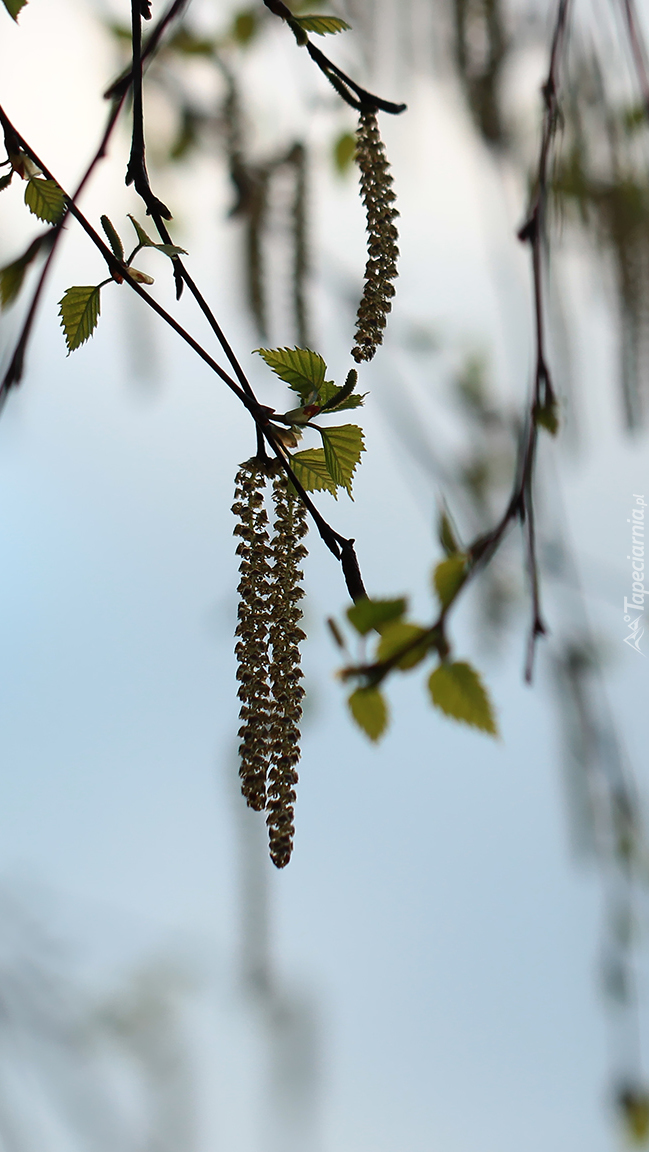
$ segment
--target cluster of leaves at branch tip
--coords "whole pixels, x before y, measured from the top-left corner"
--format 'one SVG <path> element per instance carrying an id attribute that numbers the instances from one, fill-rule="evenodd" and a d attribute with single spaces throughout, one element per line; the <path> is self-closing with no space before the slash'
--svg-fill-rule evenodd
<path id="1" fill-rule="evenodd" d="M 44 178 L 36 166 L 22 150 L 14 152 L 8 148 L 8 159 L 3 163 L 9 167 L 8 173 L 0 178 L 0 191 L 9 187 L 15 174 L 26 181 L 24 200 L 31 213 L 46 224 L 59 225 L 66 211 L 66 198 L 64 192 L 54 180 Z M 54 228 L 33 240 L 22 254 L 0 270 L 0 308 L 5 309 L 11 305 L 19 295 L 28 269 L 41 252 L 48 250 L 54 240 Z"/>
<path id="2" fill-rule="evenodd" d="M 236 476 L 233 511 L 239 522 L 233 531 L 240 539 L 236 551 L 240 559 L 239 600 L 236 651 L 240 706 L 239 748 L 241 788 L 248 805 L 258 811 L 266 810 L 271 861 L 280 869 L 290 860 L 294 835 L 295 787 L 298 781 L 296 768 L 300 755 L 300 727 L 303 693 L 299 643 L 306 637 L 299 625 L 302 615 L 299 603 L 303 596 L 301 563 L 307 551 L 301 542 L 307 531 L 305 510 L 277 465 L 253 459 L 242 464 Z M 266 482 L 271 477 L 274 512 L 271 536 L 264 498 Z"/>
<path id="3" fill-rule="evenodd" d="M 352 480 L 364 449 L 364 440 L 361 428 L 353 424 L 325 428 L 313 422 L 314 418 L 353 409 L 362 405 L 365 396 L 355 391 L 358 380 L 356 369 L 351 369 L 342 388 L 326 378 L 327 367 L 323 358 L 311 349 L 289 348 L 267 349 L 261 348 L 256 350 L 273 372 L 299 396 L 300 406 L 275 417 L 270 426 L 277 440 L 285 450 L 296 479 L 307 492 L 328 490 L 335 498 L 342 487 L 352 498 Z M 306 429 L 315 429 L 322 441 L 322 447 L 295 452 L 287 451 L 295 447 Z"/>
<path id="4" fill-rule="evenodd" d="M 360 115 L 357 137 L 356 161 L 360 169 L 362 198 L 366 208 L 368 240 L 368 260 L 366 265 L 364 291 L 358 311 L 355 341 L 351 355 L 358 363 L 371 360 L 382 340 L 395 291 L 392 281 L 398 276 L 397 263 L 399 252 L 397 245 L 398 233 L 394 220 L 399 214 L 394 206 L 395 196 L 390 168 L 379 131 L 376 112 L 372 110 L 363 110 Z"/>
<path id="5" fill-rule="evenodd" d="M 112 269 L 110 279 L 96 285 L 71 286 L 59 302 L 59 314 L 69 354 L 77 349 L 93 335 L 99 319 L 101 302 L 101 288 L 112 280 L 121 284 L 127 274 L 135 283 L 152 285 L 155 278 L 131 266 L 131 262 L 139 251 L 145 248 L 155 249 L 171 259 L 186 253 L 184 249 L 172 244 L 154 242 L 135 218 L 129 214 L 138 242 L 129 257 L 125 259 L 124 245 L 116 229 L 107 216 L 101 216 L 101 223 L 114 257 L 122 267 L 124 275 Z"/>
<path id="6" fill-rule="evenodd" d="M 382 681 L 394 671 L 407 671 L 419 665 L 430 655 L 436 655 L 441 659 L 428 678 L 427 685 L 432 704 L 449 717 L 497 736 L 497 728 L 492 705 L 478 672 L 468 663 L 451 660 L 442 625 L 443 617 L 460 590 L 467 576 L 467 556 L 454 550 L 434 569 L 433 582 L 443 614 L 431 627 L 406 620 L 407 602 L 405 598 L 386 600 L 363 599 L 347 610 L 347 619 L 359 636 L 366 637 L 372 632 L 379 634 L 374 654 L 370 661 L 346 667 L 340 674 L 344 680 L 356 679 L 359 683 L 348 699 L 351 716 L 371 740 L 377 741 L 387 729 L 389 718 L 388 707 L 380 688 Z"/>

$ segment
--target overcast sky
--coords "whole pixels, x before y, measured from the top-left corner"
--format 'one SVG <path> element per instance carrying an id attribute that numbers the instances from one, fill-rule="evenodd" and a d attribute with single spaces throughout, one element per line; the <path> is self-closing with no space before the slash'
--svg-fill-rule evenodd
<path id="1" fill-rule="evenodd" d="M 205 1145 L 228 1152 L 265 1152 L 265 1082 L 252 1013 L 237 996 L 240 874 L 232 758 L 237 722 L 233 652 L 236 574 L 230 505 L 235 466 L 254 450 L 249 421 L 209 372 L 134 306 L 130 319 L 118 288 L 105 290 L 98 333 L 90 344 L 67 359 L 55 304 L 69 284 L 102 279 L 100 262 L 72 227 L 46 296 L 24 384 L 8 401 L 0 422 L 0 684 L 0 874 L 10 886 L 48 891 L 48 914 L 103 974 L 156 951 L 189 956 L 207 978 L 213 1038 L 202 1035 Z M 322 622 L 345 611 L 345 590 L 337 565 L 312 532 L 307 572 L 305 671 L 309 703 L 301 767 L 294 860 L 282 875 L 269 870 L 273 956 L 283 982 L 313 1006 L 319 1035 L 317 1152 L 608 1152 L 616 1143 L 607 1115 L 605 1028 L 596 972 L 600 910 L 597 878 L 571 860 L 556 725 L 545 642 L 532 690 L 522 684 L 523 627 L 497 660 L 477 645 L 465 612 L 454 629 L 459 655 L 480 665 L 497 705 L 502 739 L 494 742 L 431 713 L 418 672 L 390 688 L 393 728 L 376 749 L 348 721 L 334 673 L 340 661 Z M 512 236 L 522 207 L 499 191 L 495 170 L 474 145 L 457 99 L 442 83 L 414 79 L 408 86 L 409 113 L 384 127 L 401 205 L 402 277 L 386 346 L 362 380 L 373 388 L 362 417 L 369 449 L 355 485 L 355 502 L 320 500 L 337 529 L 354 537 L 371 594 L 412 594 L 421 614 L 430 609 L 428 579 L 438 552 L 433 533 L 436 483 L 404 457 L 390 415 L 402 389 L 425 405 L 445 380 L 435 358 L 415 370 L 403 349 L 410 327 L 426 325 L 451 349 L 485 348 L 500 392 L 522 402 L 529 381 L 532 337 L 527 265 Z M 578 559 L 591 623 L 610 651 L 607 688 L 641 786 L 646 787 L 646 659 L 622 644 L 631 493 L 647 493 L 646 437 L 623 439 L 614 380 L 616 351 L 603 287 L 575 253 L 562 281 L 576 301 L 571 363 L 578 393 L 595 397 L 577 440 L 544 446 L 541 462 Z M 103 110 L 98 96 L 114 65 L 87 6 L 67 0 L 32 0 L 17 29 L 3 16 L 0 37 L 0 98 L 20 129 L 68 187 L 99 134 Z M 179 207 L 179 239 L 235 348 L 261 388 L 265 369 L 248 354 L 258 341 L 242 313 L 240 285 L 231 270 L 237 235 L 224 218 L 229 193 L 223 178 L 209 169 L 166 188 Z M 352 312 L 333 295 L 337 283 L 360 285 L 364 226 L 352 180 L 338 184 L 323 165 L 314 202 L 319 300 L 318 346 L 339 378 L 346 372 Z M 136 202 L 121 187 L 123 139 L 84 204 L 92 219 L 107 209 L 117 222 Z M 0 202 L 0 259 L 9 259 L 35 230 L 13 187 Z M 284 55 L 291 92 L 310 82 L 289 41 Z M 143 378 L 133 347 L 133 327 L 141 327 L 154 378 Z M 550 631 L 573 610 L 548 593 Z M 273 88 L 255 93 L 260 104 L 284 106 L 276 73 Z M 315 136 L 350 121 L 319 112 Z M 20 306 L 0 322 L 3 346 L 16 325 Z M 153 258 L 161 300 L 172 294 Z"/>

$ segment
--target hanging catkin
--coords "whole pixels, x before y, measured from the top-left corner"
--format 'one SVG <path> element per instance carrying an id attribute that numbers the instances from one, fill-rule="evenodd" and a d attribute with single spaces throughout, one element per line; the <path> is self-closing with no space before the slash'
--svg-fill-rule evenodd
<path id="1" fill-rule="evenodd" d="M 298 779 L 296 768 L 300 755 L 300 723 L 304 690 L 301 684 L 300 654 L 299 645 L 306 635 L 298 625 L 303 613 L 298 605 L 304 594 L 300 584 L 303 574 L 299 566 L 307 550 L 300 542 L 307 533 L 305 510 L 282 474 L 278 473 L 273 480 L 273 498 L 275 507 L 272 546 L 273 565 L 269 599 L 270 616 L 269 637 L 272 647 L 272 657 L 269 670 L 271 690 L 269 736 L 269 754 L 271 763 L 268 778 L 267 821 L 269 832 L 271 858 L 278 868 L 284 867 L 290 859 L 293 844 L 295 788 Z"/>
<path id="2" fill-rule="evenodd" d="M 379 132 L 375 110 L 362 110 L 360 116 L 357 137 L 356 161 L 360 167 L 362 198 L 367 212 L 368 253 L 363 296 L 358 310 L 355 342 L 351 355 L 358 362 L 371 360 L 383 339 L 383 335 L 395 290 L 391 281 L 397 277 L 398 233 L 394 220 L 399 214 L 393 206 L 396 196 L 393 190 L 389 164 Z"/>
<path id="3" fill-rule="evenodd" d="M 240 772 L 242 791 L 249 806 L 258 811 L 265 809 L 268 765 L 269 715 L 268 648 L 268 602 L 270 563 L 270 551 L 267 527 L 268 519 L 264 504 L 264 491 L 266 476 L 262 467 L 253 459 L 241 465 L 235 481 L 235 501 L 232 510 L 240 521 L 233 533 L 241 538 L 236 551 L 240 558 L 240 570 L 238 620 L 235 634 L 239 638 L 235 648 L 238 663 L 237 676 L 239 683 L 238 696 L 241 702 L 239 736 Z"/>

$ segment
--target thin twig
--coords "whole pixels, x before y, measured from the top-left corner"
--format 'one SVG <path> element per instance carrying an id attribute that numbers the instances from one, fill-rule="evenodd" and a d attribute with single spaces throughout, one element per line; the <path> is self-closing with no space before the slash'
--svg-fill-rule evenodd
<path id="1" fill-rule="evenodd" d="M 26 351 L 42 294 L 69 212 L 67 206 L 64 216 L 53 230 L 54 236 L 51 249 L 41 271 L 21 332 L 7 370 L 0 384 L 0 406 L 4 403 L 9 389 L 20 382 L 23 376 Z M 85 171 L 71 199 L 77 201 L 99 162 L 105 157 L 108 145 L 131 84 L 132 68 L 127 73 L 119 78 L 104 95 L 112 103 L 100 143 Z M 176 0 L 157 23 L 147 40 L 142 52 L 142 61 L 148 60 L 154 53 L 165 30 L 186 5 L 189 0 Z"/>
<path id="2" fill-rule="evenodd" d="M 350 596 L 354 601 L 366 595 L 354 547 L 354 541 L 344 537 L 333 529 L 322 516 L 298 480 L 280 447 L 269 423 L 274 410 L 260 404 L 249 384 L 245 388 L 236 382 L 178 322 L 132 277 L 128 268 L 118 260 L 71 198 L 27 142 L 18 132 L 0 105 L 0 122 L 8 133 L 12 134 L 19 147 L 37 166 L 46 178 L 56 183 L 61 189 L 68 205 L 68 211 L 77 221 L 103 257 L 110 271 L 119 277 L 165 321 L 220 378 L 238 398 L 251 414 L 259 433 L 269 445 L 311 516 L 325 544 L 340 563 Z"/>

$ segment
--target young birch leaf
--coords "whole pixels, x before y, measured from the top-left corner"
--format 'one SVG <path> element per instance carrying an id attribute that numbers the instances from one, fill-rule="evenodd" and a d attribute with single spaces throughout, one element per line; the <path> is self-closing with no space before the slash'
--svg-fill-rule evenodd
<path id="1" fill-rule="evenodd" d="M 554 399 L 542 407 L 535 408 L 535 421 L 537 425 L 542 427 L 553 436 L 556 435 L 559 427 L 558 412 L 558 407 L 557 403 Z"/>
<path id="2" fill-rule="evenodd" d="M 497 728 L 491 702 L 477 672 L 469 664 L 462 662 L 440 664 L 433 672 L 428 681 L 428 685 L 433 704 L 447 715 L 493 735 L 497 735 Z"/>
<path id="3" fill-rule="evenodd" d="M 27 183 L 24 199 L 26 205 L 36 217 L 47 223 L 58 224 L 64 214 L 66 203 L 64 193 L 55 181 L 47 179 L 31 177 Z"/>
<path id="4" fill-rule="evenodd" d="M 122 242 L 117 232 L 109 218 L 105 214 L 100 217 L 101 225 L 108 239 L 113 254 L 120 262 L 124 262 L 125 256 Z"/>
<path id="5" fill-rule="evenodd" d="M 414 667 L 424 659 L 429 650 L 430 642 L 415 645 L 414 641 L 425 634 L 425 629 L 414 624 L 401 621 L 396 621 L 381 629 L 381 639 L 378 646 L 376 655 L 377 661 L 382 662 L 389 660 L 398 652 L 408 645 L 413 644 L 412 648 L 399 659 L 396 666 L 403 671 Z"/>
<path id="6" fill-rule="evenodd" d="M 377 687 L 357 688 L 348 699 L 348 704 L 352 715 L 355 721 L 372 741 L 377 741 L 385 731 L 388 723 L 388 710 L 383 696 Z"/>
<path id="7" fill-rule="evenodd" d="M 187 251 L 181 247 L 171 244 L 161 243 L 152 245 L 156 250 L 161 252 L 171 258 L 183 254 L 188 255 Z"/>
<path id="8" fill-rule="evenodd" d="M 156 247 L 155 242 L 151 239 L 143 228 L 135 218 L 129 213 L 128 217 L 131 221 L 137 236 L 139 244 L 145 247 Z"/>
<path id="9" fill-rule="evenodd" d="M 128 270 L 132 279 L 137 283 L 150 285 L 155 282 L 154 278 L 147 274 L 130 266 Z"/>
<path id="10" fill-rule="evenodd" d="M 294 391 L 299 394 L 303 404 L 310 402 L 312 397 L 319 394 L 325 378 L 326 364 L 320 355 L 308 349 L 289 348 L 269 349 L 260 348 L 255 350 L 276 375 Z"/>
<path id="11" fill-rule="evenodd" d="M 466 577 L 466 556 L 460 552 L 450 556 L 436 566 L 433 579 L 435 588 L 442 608 L 446 608 L 451 603 Z"/>
<path id="12" fill-rule="evenodd" d="M 356 425 L 345 425 L 328 429 L 319 429 L 322 438 L 326 463 L 330 474 L 337 486 L 344 487 L 351 499 L 352 478 L 364 448 L 363 431 Z"/>
<path id="13" fill-rule="evenodd" d="M 3 0 L 6 9 L 11 17 L 16 21 L 19 13 L 26 4 L 28 0 Z"/>
<path id="14" fill-rule="evenodd" d="M 332 479 L 326 463 L 324 452 L 322 448 L 305 450 L 291 455 L 290 462 L 292 468 L 298 481 L 307 492 L 314 491 L 328 491 L 337 498 L 337 487 Z"/>
<path id="15" fill-rule="evenodd" d="M 3 309 L 8 307 L 17 297 L 23 284 L 25 274 L 29 266 L 37 256 L 42 246 L 52 238 L 49 233 L 34 240 L 22 256 L 0 270 L 0 305 Z"/>
<path id="16" fill-rule="evenodd" d="M 364 636 L 372 629 L 381 630 L 383 625 L 400 618 L 406 611 L 407 603 L 404 598 L 389 600 L 379 600 L 361 599 L 347 610 L 347 618 L 359 634 Z"/>
<path id="17" fill-rule="evenodd" d="M 14 174 L 14 170 L 10 169 L 8 173 L 0 178 L 0 191 L 5 190 L 11 183 Z"/>
<path id="18" fill-rule="evenodd" d="M 90 338 L 96 326 L 100 312 L 100 288 L 96 286 L 74 286 L 67 290 L 60 302 L 60 309 L 59 313 L 69 353 L 77 348 Z"/>
<path id="19" fill-rule="evenodd" d="M 451 519 L 446 511 L 441 511 L 438 524 L 438 538 L 443 549 L 448 557 L 461 551 Z"/>
<path id="20" fill-rule="evenodd" d="M 319 35 L 334 34 L 342 31 L 351 29 L 351 25 L 344 20 L 333 16 L 308 15 L 301 17 L 295 17 L 295 22 L 306 32 L 311 32 Z"/>

